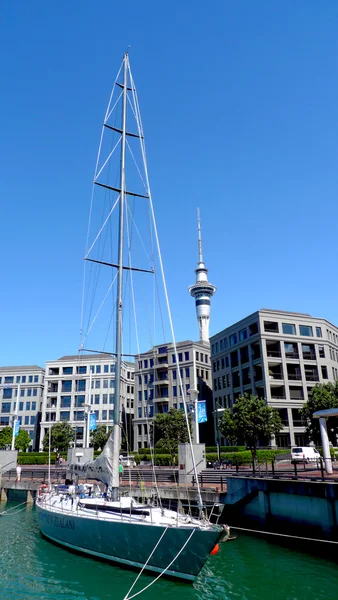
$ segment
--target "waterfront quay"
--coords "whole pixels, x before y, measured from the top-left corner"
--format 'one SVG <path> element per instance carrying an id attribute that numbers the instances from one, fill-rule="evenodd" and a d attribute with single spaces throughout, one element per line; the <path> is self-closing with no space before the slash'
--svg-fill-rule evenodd
<path id="1" fill-rule="evenodd" d="M 325 542 L 338 543 L 338 472 L 335 468 L 333 475 L 328 477 L 315 467 L 305 465 L 294 470 L 293 466 L 287 463 L 277 470 L 254 473 L 247 467 L 236 470 L 222 470 L 206 469 L 199 474 L 202 498 L 206 506 L 219 505 L 220 522 L 229 524 L 233 528 L 245 528 L 255 531 L 302 537 Z M 125 469 L 121 482 L 121 493 L 127 492 L 139 500 L 145 502 L 156 500 L 159 490 L 163 504 L 169 506 L 195 509 L 197 502 L 196 482 L 186 485 L 178 485 L 178 469 L 141 467 Z M 26 467 L 22 468 L 21 481 L 16 481 L 16 472 L 12 470 L 3 475 L 0 486 L 2 501 L 17 499 L 33 502 L 40 486 L 48 482 L 49 472 L 46 466 Z M 51 484 L 64 483 L 67 475 L 66 469 L 52 467 L 50 472 Z"/>

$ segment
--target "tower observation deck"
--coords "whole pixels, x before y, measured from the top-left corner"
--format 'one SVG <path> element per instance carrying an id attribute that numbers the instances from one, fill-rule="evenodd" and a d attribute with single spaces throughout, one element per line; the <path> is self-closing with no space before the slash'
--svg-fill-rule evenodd
<path id="1" fill-rule="evenodd" d="M 198 208 L 198 243 L 199 259 L 197 269 L 195 270 L 196 276 L 196 283 L 189 288 L 189 292 L 195 300 L 197 318 L 200 332 L 200 342 L 209 343 L 209 332 L 210 310 L 210 300 L 216 291 L 216 287 L 209 283 L 207 276 L 208 270 L 205 266 L 202 254 L 202 242 L 200 220 L 200 214 Z"/>

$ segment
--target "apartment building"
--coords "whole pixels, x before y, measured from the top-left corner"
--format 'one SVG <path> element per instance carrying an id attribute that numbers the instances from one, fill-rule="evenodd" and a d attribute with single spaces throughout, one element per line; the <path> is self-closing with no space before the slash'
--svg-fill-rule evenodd
<path id="1" fill-rule="evenodd" d="M 85 439 L 86 412 L 90 411 L 95 413 L 97 424 L 112 427 L 115 396 L 115 358 L 107 354 L 90 354 L 82 355 L 64 356 L 57 360 L 46 362 L 45 386 L 42 411 L 40 449 L 44 437 L 48 432 L 48 427 L 57 422 L 67 421 L 74 427 L 76 434 L 76 445 L 83 446 Z M 123 429 L 122 436 L 133 436 L 132 421 L 134 414 L 134 363 L 123 361 L 121 377 L 121 405 Z"/>
<path id="2" fill-rule="evenodd" d="M 198 389 L 199 393 L 198 399 L 207 401 L 207 410 L 210 414 L 208 423 L 200 425 L 200 441 L 207 441 L 210 431 L 212 404 L 210 349 L 209 344 L 202 342 L 184 341 L 176 344 L 178 364 L 176 358 L 173 343 L 154 347 L 136 358 L 135 373 L 135 403 L 136 401 L 134 424 L 134 451 L 149 446 L 149 432 L 148 428 L 152 419 L 158 414 L 168 412 L 170 408 L 184 409 L 182 393 L 179 383 L 179 369 L 187 403 L 189 399 L 189 388 Z"/>
<path id="3" fill-rule="evenodd" d="M 318 383 L 335 382 L 338 378 L 338 328 L 325 319 L 312 317 L 308 314 L 262 309 L 212 336 L 211 342 L 213 389 L 213 406 L 214 414 L 220 415 L 223 408 L 232 407 L 237 398 L 247 392 L 266 399 L 267 404 L 277 409 L 285 427 L 276 437 L 275 443 L 283 448 L 292 445 L 306 445 L 308 441 L 300 416 L 299 410 L 307 400 L 312 388 Z"/>
<path id="4" fill-rule="evenodd" d="M 16 413 L 20 421 L 20 428 L 24 430 L 29 434 L 31 441 L 31 448 L 37 451 L 39 444 L 39 417 L 41 414 L 43 395 L 45 370 L 37 365 L 31 366 L 18 366 L 0 367 L 0 404 L 1 408 L 0 419 L 0 429 L 8 426 L 12 426 L 13 419 Z"/>

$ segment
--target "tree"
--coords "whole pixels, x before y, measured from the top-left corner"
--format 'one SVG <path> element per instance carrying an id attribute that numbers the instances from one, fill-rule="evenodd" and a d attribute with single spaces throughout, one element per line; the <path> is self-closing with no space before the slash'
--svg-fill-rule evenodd
<path id="1" fill-rule="evenodd" d="M 51 429 L 51 450 L 56 450 L 60 452 L 67 451 L 71 443 L 74 439 L 74 432 L 71 426 L 68 422 L 60 422 L 54 424 Z M 48 431 L 43 440 L 43 450 L 48 452 L 49 448 L 49 433 Z"/>
<path id="2" fill-rule="evenodd" d="M 16 437 L 15 438 L 15 449 L 24 452 L 28 449 L 31 443 L 31 440 L 29 434 L 24 430 L 20 429 Z"/>
<path id="3" fill-rule="evenodd" d="M 166 450 L 169 455 L 170 453 L 172 460 L 177 452 L 178 443 L 185 443 L 189 440 L 186 421 L 184 411 L 171 408 L 168 413 L 157 414 L 151 426 L 150 434 L 157 450 Z M 191 416 L 189 413 L 188 417 L 190 432 L 191 430 Z"/>
<path id="4" fill-rule="evenodd" d="M 306 430 L 310 438 L 316 445 L 321 445 L 321 439 L 319 425 L 319 419 L 316 419 L 312 416 L 314 412 L 321 410 L 333 408 L 338 408 L 338 380 L 335 383 L 317 384 L 312 390 L 308 400 L 300 411 L 303 419 L 306 424 Z M 333 446 L 337 446 L 338 424 L 338 417 L 332 417 L 327 419 L 327 430 L 329 439 Z"/>
<path id="5" fill-rule="evenodd" d="M 253 461 L 255 461 L 257 448 L 259 441 L 266 443 L 284 427 L 277 411 L 266 404 L 265 400 L 259 398 L 245 393 L 244 396 L 238 398 L 234 404 L 232 412 L 228 409 L 225 410 L 219 425 L 220 432 L 232 443 L 237 443 L 242 440 L 251 451 Z"/>
<path id="6" fill-rule="evenodd" d="M 90 440 L 91 444 L 93 445 L 95 450 L 102 449 L 106 443 L 109 437 L 112 430 L 110 429 L 107 433 L 105 425 L 101 425 L 97 427 L 97 429 L 92 431 L 91 433 Z"/>
<path id="7" fill-rule="evenodd" d="M 12 428 L 8 426 L 9 427 L 6 427 L 0 431 L 0 449 L 12 448 L 11 447 L 12 441 L 12 437 L 13 431 L 12 433 Z"/>

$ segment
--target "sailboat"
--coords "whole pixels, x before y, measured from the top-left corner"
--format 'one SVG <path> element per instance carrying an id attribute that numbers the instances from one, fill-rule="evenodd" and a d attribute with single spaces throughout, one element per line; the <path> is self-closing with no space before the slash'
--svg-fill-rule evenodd
<path id="1" fill-rule="evenodd" d="M 103 125 L 100 148 L 102 144 L 103 132 L 108 130 L 118 134 L 118 142 L 110 146 L 108 157 L 118 146 L 120 151 L 119 172 L 119 183 L 114 186 L 99 179 L 107 160 L 101 166 L 97 161 L 93 184 L 118 195 L 114 207 L 119 203 L 117 263 L 89 258 L 89 251 L 85 259 L 109 267 L 116 272 L 116 370 L 114 416 L 113 430 L 101 454 L 94 460 L 81 465 L 70 465 L 73 475 L 85 479 L 96 479 L 106 484 L 106 492 L 95 495 L 83 489 L 81 495 L 73 488 L 42 490 L 36 501 L 37 515 L 40 530 L 45 537 L 71 550 L 114 563 L 188 581 L 194 580 L 224 534 L 224 528 L 208 520 L 203 504 L 200 489 L 197 490 L 198 502 L 198 517 L 165 508 L 157 501 L 156 505 L 139 503 L 132 496 L 119 494 L 119 460 L 121 436 L 120 416 L 121 370 L 123 364 L 122 343 L 122 309 L 124 300 L 123 277 L 124 271 L 153 273 L 153 267 L 146 269 L 125 265 L 124 234 L 126 218 L 126 198 L 130 196 L 150 202 L 150 214 L 154 218 L 145 153 L 144 136 L 136 90 L 130 67 L 129 56 L 126 52 L 113 88 L 118 90 L 122 108 L 122 123 L 118 125 L 110 120 L 116 105 L 112 92 Z M 140 151 L 144 164 L 143 179 L 144 193 L 131 192 L 126 186 L 126 157 L 129 138 L 138 138 L 140 145 Z M 131 132 L 127 130 L 127 108 L 129 104 L 138 129 Z M 198 481 L 195 461 L 192 455 L 196 481 Z M 155 224 L 155 238 L 158 243 L 157 229 Z M 160 268 L 163 272 L 162 261 L 160 257 Z M 188 426 L 191 450 L 192 442 Z"/>

